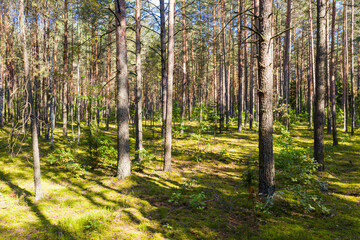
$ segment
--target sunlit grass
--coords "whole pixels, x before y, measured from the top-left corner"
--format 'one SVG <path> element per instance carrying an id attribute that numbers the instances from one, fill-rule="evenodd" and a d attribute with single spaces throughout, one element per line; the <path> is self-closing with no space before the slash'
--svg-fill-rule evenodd
<path id="1" fill-rule="evenodd" d="M 34 193 L 30 138 L 26 138 L 19 155 L 11 157 L 6 146 L 10 128 L 6 127 L 0 130 L 0 239 L 337 239 L 356 239 L 360 234 L 360 139 L 358 135 L 351 137 L 339 129 L 340 146 L 332 147 L 331 135 L 326 135 L 326 172 L 319 174 L 319 180 L 328 182 L 331 195 L 324 195 L 325 202 L 331 210 L 329 216 L 305 212 L 301 209 L 293 206 L 294 200 L 287 194 L 270 215 L 259 214 L 253 219 L 251 202 L 248 197 L 248 189 L 242 184 L 241 177 L 249 161 L 256 170 L 258 151 L 258 133 L 254 130 L 245 130 L 241 133 L 237 133 L 235 124 L 231 125 L 229 130 L 215 136 L 212 131 L 200 134 L 198 122 L 185 122 L 189 129 L 184 136 L 176 136 L 173 141 L 173 173 L 162 173 L 163 145 L 160 135 L 160 123 L 156 122 L 153 139 L 153 130 L 149 126 L 145 128 L 144 147 L 157 157 L 144 172 L 133 172 L 132 176 L 122 181 L 114 177 L 115 169 L 98 169 L 94 172 L 88 170 L 82 175 L 78 176 L 58 166 L 49 165 L 47 158 L 52 151 L 49 144 L 42 137 L 40 142 L 44 199 L 36 203 L 33 197 Z M 60 149 L 71 149 L 76 159 L 86 159 L 87 153 L 84 134 L 82 134 L 80 145 L 74 144 L 70 129 L 67 139 L 62 137 L 61 125 L 55 130 L 55 148 Z M 312 149 L 313 139 L 313 131 L 303 124 L 291 129 L 292 144 L 299 148 L 307 147 Z M 182 193 L 188 196 L 204 191 L 206 208 L 202 210 L 191 208 L 187 198 L 181 199 L 178 205 L 168 202 L 173 193 Z M 106 135 L 112 138 L 116 147 L 116 126 L 112 125 Z M 185 182 L 192 178 L 196 179 L 188 190 L 182 189 Z M 282 149 L 274 143 L 274 152 L 279 153 Z M 278 132 L 275 126 L 274 142 L 277 142 Z M 132 159 L 134 152 L 134 138 L 131 142 Z M 134 137 L 132 128 L 129 134 Z"/>

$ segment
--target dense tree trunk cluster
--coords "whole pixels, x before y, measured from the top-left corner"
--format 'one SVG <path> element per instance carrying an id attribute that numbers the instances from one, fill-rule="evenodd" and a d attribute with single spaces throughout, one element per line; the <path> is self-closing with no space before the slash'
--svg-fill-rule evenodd
<path id="1" fill-rule="evenodd" d="M 321 170 L 325 169 L 324 129 L 327 125 L 327 134 L 332 134 L 333 145 L 339 145 L 337 125 L 343 126 L 345 132 L 351 127 L 350 135 L 356 134 L 359 117 L 359 100 L 358 93 L 360 79 L 358 21 L 358 7 L 354 0 L 338 2 L 334 0 L 318 0 L 314 9 L 312 1 L 282 0 L 256 0 L 190 1 L 160 0 L 158 4 L 150 0 L 81 1 L 67 0 L 60 2 L 46 1 L 0 0 L 0 127 L 10 127 L 9 148 L 14 152 L 18 132 L 26 133 L 30 129 L 33 151 L 36 199 L 40 199 L 42 195 L 41 185 L 39 141 L 49 142 L 51 148 L 57 148 L 54 133 L 56 124 L 61 124 L 64 141 L 70 141 L 68 137 L 71 128 L 72 137 L 79 144 L 82 140 L 82 132 L 92 126 L 97 126 L 107 131 L 114 131 L 114 123 L 117 129 L 117 177 L 123 179 L 131 174 L 131 138 L 135 139 L 134 158 L 141 163 L 147 139 L 143 138 L 143 131 L 152 130 L 155 140 L 154 130 L 157 120 L 161 126 L 161 136 L 164 146 L 163 171 L 171 171 L 171 145 L 174 131 L 178 131 L 180 136 L 186 135 L 189 121 L 196 121 L 199 127 L 198 132 L 209 131 L 215 134 L 226 134 L 232 130 L 233 122 L 237 122 L 236 130 L 239 134 L 245 131 L 259 131 L 259 192 L 264 196 L 271 196 L 275 190 L 275 173 L 273 149 L 273 123 L 283 124 L 286 130 L 291 130 L 295 119 L 307 123 L 314 132 L 314 156 Z"/>

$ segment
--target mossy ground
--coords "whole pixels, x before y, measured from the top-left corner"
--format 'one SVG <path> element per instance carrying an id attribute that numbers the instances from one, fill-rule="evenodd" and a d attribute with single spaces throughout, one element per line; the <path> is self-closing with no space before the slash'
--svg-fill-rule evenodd
<path id="1" fill-rule="evenodd" d="M 211 133 L 198 134 L 198 124 L 194 122 L 187 122 L 188 129 L 185 136 L 177 135 L 173 142 L 173 170 L 171 174 L 162 172 L 163 143 L 160 137 L 160 124 L 153 129 L 145 127 L 144 147 L 157 158 L 142 172 L 133 172 L 132 176 L 122 181 L 112 176 L 116 169 L 97 169 L 78 176 L 57 166 L 48 165 L 47 157 L 52 151 L 50 145 L 41 138 L 40 142 L 44 199 L 38 202 L 34 200 L 34 192 L 30 138 L 25 139 L 20 154 L 12 157 L 8 152 L 7 143 L 11 128 L 5 127 L 0 130 L 0 239 L 360 239 L 360 132 L 356 132 L 356 137 L 350 137 L 339 129 L 340 146 L 331 147 L 331 135 L 326 135 L 326 171 L 318 175 L 320 179 L 329 183 L 330 195 L 324 195 L 325 205 L 332 211 L 326 215 L 306 211 L 288 204 L 292 199 L 288 196 L 276 203 L 270 214 L 253 211 L 253 205 L 246 187 L 242 184 L 241 177 L 246 167 L 244 163 L 253 162 L 256 166 L 258 153 L 257 132 L 253 130 L 244 130 L 242 134 L 236 133 L 235 126 L 230 126 L 229 130 L 215 136 Z M 61 126 L 57 127 L 55 136 L 56 148 L 73 148 L 76 158 L 86 159 L 86 144 L 73 145 L 71 134 L 67 139 L 61 136 Z M 291 130 L 293 145 L 312 148 L 313 142 L 313 131 L 304 125 L 300 125 Z M 189 203 L 190 196 L 201 192 L 205 193 L 205 209 L 193 208 Z M 116 129 L 113 125 L 105 134 L 116 140 Z M 177 203 L 169 203 L 174 193 L 182 193 Z M 184 188 L 185 179 L 194 179 L 190 187 Z M 275 154 L 282 150 L 278 147 L 274 147 Z M 134 146 L 134 138 L 130 144 Z"/>

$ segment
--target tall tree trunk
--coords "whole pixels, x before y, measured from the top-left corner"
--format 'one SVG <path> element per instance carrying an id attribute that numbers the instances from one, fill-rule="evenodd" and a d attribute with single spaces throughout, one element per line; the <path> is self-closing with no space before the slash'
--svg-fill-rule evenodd
<path id="1" fill-rule="evenodd" d="M 309 105 L 308 109 L 309 113 L 309 123 L 310 127 L 312 127 L 313 117 L 313 91 L 315 80 L 315 73 L 314 69 L 315 63 L 314 56 L 313 37 L 312 13 L 312 11 L 311 0 L 309 0 L 309 73 L 308 92 L 308 97 Z"/>
<path id="2" fill-rule="evenodd" d="M 2 66 L 2 53 L 0 56 L 0 127 L 4 126 L 3 125 L 3 83 Z M 2 40 L 0 37 L 0 41 Z M 5 111 L 6 113 L 6 109 L 5 107 Z M 6 117 L 5 118 L 6 120 Z"/>
<path id="3" fill-rule="evenodd" d="M 54 148 L 54 136 L 55 120 L 56 122 L 55 115 L 55 66 L 56 62 L 55 59 L 56 57 L 55 52 L 55 48 L 56 42 L 55 44 L 56 34 L 56 25 L 55 27 L 53 37 L 52 57 L 51 77 L 50 92 L 50 121 L 49 121 L 51 148 Z"/>
<path id="4" fill-rule="evenodd" d="M 169 0 L 169 27 L 168 54 L 169 52 L 168 61 L 168 72 L 167 87 L 166 122 L 165 138 L 164 157 L 164 171 L 171 172 L 171 151 L 172 133 L 171 135 L 172 127 L 172 106 L 173 84 L 174 62 L 174 32 L 175 4 L 175 0 Z"/>
<path id="5" fill-rule="evenodd" d="M 25 17 L 24 8 L 24 0 L 21 0 L 20 3 L 19 15 L 21 40 L 22 40 L 23 53 L 24 69 L 27 93 L 27 102 L 30 106 L 31 131 L 33 154 L 34 183 L 35 185 L 35 200 L 40 200 L 43 196 L 41 181 L 40 158 L 39 154 L 38 137 L 37 126 L 35 112 L 34 103 L 32 93 L 32 86 L 29 71 L 29 63 L 26 42 L 27 42 L 26 31 Z"/>
<path id="6" fill-rule="evenodd" d="M 344 128 L 345 132 L 348 132 L 348 81 L 348 49 L 347 22 L 347 5 L 346 1 L 344 1 L 343 12 L 343 101 L 344 121 Z"/>
<path id="7" fill-rule="evenodd" d="M 116 30 L 116 67 L 117 71 L 116 75 L 117 83 L 117 98 L 116 96 L 117 104 L 117 148 L 118 152 L 117 175 L 118 179 L 123 179 L 126 177 L 131 175 L 130 148 L 129 145 L 129 110 L 128 87 L 128 79 L 127 56 L 126 31 L 126 27 L 125 0 L 115 0 Z"/>
<path id="8" fill-rule="evenodd" d="M 186 36 L 186 0 L 182 0 L 182 52 L 182 62 L 183 60 L 182 66 L 183 70 L 182 89 L 181 108 L 181 125 L 180 134 L 184 134 L 184 121 L 185 117 L 186 101 L 186 93 L 187 73 L 187 60 L 186 56 L 187 56 Z"/>
<path id="9" fill-rule="evenodd" d="M 136 74 L 137 72 L 136 79 L 136 118 L 135 116 L 136 124 L 136 140 L 135 151 L 141 151 L 143 148 L 143 137 L 142 114 L 142 110 L 143 100 L 142 89 L 143 91 L 142 83 L 141 56 L 141 0 L 136 0 Z M 135 160 L 142 160 L 142 155 L 140 152 L 135 155 Z"/>
<path id="10" fill-rule="evenodd" d="M 272 35 L 272 0 L 260 0 L 260 6 L 259 29 L 260 34 L 259 39 L 259 62 L 258 66 L 259 86 L 258 92 L 259 98 L 259 171 L 259 192 L 263 197 L 272 196 L 275 191 L 275 169 L 273 155 L 273 113 L 272 109 L 273 87 L 273 51 L 271 39 Z"/>
<path id="11" fill-rule="evenodd" d="M 350 41 L 350 58 L 351 56 L 350 63 L 350 67 L 351 75 L 350 73 L 351 81 L 351 107 L 351 133 L 352 137 L 354 135 L 355 127 L 355 120 L 356 122 L 355 113 L 355 82 L 354 63 L 354 0 L 351 0 L 351 12 Z"/>
<path id="12" fill-rule="evenodd" d="M 165 13 L 164 0 L 160 0 L 160 21 L 161 19 L 160 25 L 161 51 L 162 81 L 162 130 L 161 134 L 163 138 L 165 135 L 166 115 L 166 111 L 167 83 L 167 79 L 166 58 L 167 60 L 166 53 L 166 36 L 165 17 Z"/>
<path id="13" fill-rule="evenodd" d="M 315 100 L 315 107 L 314 130 L 314 157 L 316 161 L 320 164 L 318 170 L 323 171 L 324 169 L 324 142 L 325 108 L 325 99 L 326 69 L 326 18 L 326 7 L 325 0 L 317 0 L 317 43 L 316 66 L 316 77 Z"/>
<path id="14" fill-rule="evenodd" d="M 63 47 L 63 62 L 64 66 L 63 71 L 63 103 L 62 107 L 63 115 L 63 136 L 67 137 L 67 124 L 68 114 L 67 110 L 68 90 L 68 0 L 64 0 L 64 31 L 63 42 L 64 40 Z"/>
<path id="15" fill-rule="evenodd" d="M 332 18 L 331 39 L 331 50 L 330 65 L 330 69 L 331 89 L 331 102 L 332 118 L 333 138 L 333 144 L 334 146 L 338 145 L 337 133 L 336 122 L 336 113 L 335 88 L 335 63 L 334 59 L 335 45 L 335 27 L 336 7 L 336 0 L 333 0 L 332 13 Z"/>
<path id="16" fill-rule="evenodd" d="M 225 41 L 226 43 L 225 34 L 225 30 L 226 32 L 225 25 L 225 1 L 222 1 L 222 5 L 221 18 L 222 23 L 221 24 L 223 29 L 222 34 L 222 48 L 223 60 L 222 58 L 223 64 L 223 73 L 224 71 L 223 77 L 224 75 L 223 84 L 223 109 L 223 113 L 226 115 L 223 117 L 226 117 L 226 125 L 228 125 L 229 121 L 229 111 L 228 100 L 229 96 L 228 81 L 227 62 L 226 54 Z"/>
<path id="17" fill-rule="evenodd" d="M 242 34 L 243 14 L 242 15 L 243 7 L 243 0 L 238 0 L 238 10 L 239 14 L 238 19 L 238 129 L 237 129 L 240 134 L 242 131 L 242 117 L 243 105 L 242 107 L 243 98 L 242 94 L 243 90 L 243 65 L 242 58 L 243 60 L 242 53 Z"/>
<path id="18" fill-rule="evenodd" d="M 216 44 L 217 46 L 216 29 L 216 0 L 213 0 L 213 61 L 214 63 L 213 68 L 214 88 L 214 109 L 215 113 L 214 128 L 214 137 L 216 134 L 217 123 L 218 105 L 218 94 L 217 71 L 217 51 Z"/>
<path id="19" fill-rule="evenodd" d="M 106 80 L 107 78 L 106 93 L 106 128 L 107 132 L 109 130 L 110 118 L 110 97 L 111 99 L 110 92 L 110 87 L 111 69 L 111 29 L 112 27 L 111 22 L 109 22 L 108 27 L 108 39 L 107 58 L 107 73 Z"/>
<path id="20" fill-rule="evenodd" d="M 327 133 L 330 134 L 331 132 L 331 106 L 330 102 L 331 102 L 330 98 L 331 92 L 330 87 L 329 60 L 329 56 L 328 58 L 329 52 L 329 14 L 330 10 L 329 5 L 329 0 L 326 0 L 326 10 L 327 8 L 326 15 L 326 97 L 327 117 L 327 121 L 326 119 L 327 127 Z"/>
<path id="21" fill-rule="evenodd" d="M 284 52 L 283 71 L 283 75 L 284 85 L 283 89 L 284 91 L 283 95 L 285 99 L 286 109 L 287 112 L 289 107 L 290 101 L 290 75 L 291 67 L 290 69 L 291 55 L 291 29 L 290 31 L 291 23 L 291 16 L 292 8 L 291 4 L 292 0 L 287 0 L 287 5 L 286 26 L 286 33 L 284 41 Z M 286 128 L 289 129 L 289 119 L 287 119 L 286 122 Z"/>

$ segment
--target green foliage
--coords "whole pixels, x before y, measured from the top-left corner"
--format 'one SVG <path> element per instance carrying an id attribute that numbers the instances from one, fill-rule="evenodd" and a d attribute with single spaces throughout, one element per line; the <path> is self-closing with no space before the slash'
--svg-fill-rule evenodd
<path id="1" fill-rule="evenodd" d="M 84 169 L 79 163 L 75 161 L 75 158 L 73 154 L 70 150 L 62 149 L 56 149 L 53 153 L 49 154 L 48 159 L 50 165 L 59 166 L 64 167 L 66 171 L 72 172 L 78 174 L 76 175 L 81 175 L 83 174 L 85 170 Z"/>
<path id="2" fill-rule="evenodd" d="M 174 203 L 176 205 L 180 204 L 179 203 L 182 198 L 182 194 L 178 192 L 176 193 L 174 193 L 176 192 L 172 193 L 171 198 L 167 201 L 170 203 Z"/>
<path id="3" fill-rule="evenodd" d="M 280 153 L 275 155 L 275 162 L 276 176 L 283 183 L 285 191 L 293 196 L 296 201 L 307 211 L 317 211 L 326 214 L 330 212 L 323 204 L 321 198 L 320 183 L 317 179 L 316 173 L 319 165 L 311 156 L 312 152 L 311 149 L 306 149 L 302 148 L 298 149 L 291 144 L 292 138 L 289 132 L 285 130 L 283 126 L 280 126 L 280 136 L 276 140 L 276 145 L 281 147 Z"/>
<path id="4" fill-rule="evenodd" d="M 89 219 L 86 223 L 84 227 L 86 230 L 91 231 L 99 229 L 101 226 L 101 224 L 99 220 L 97 219 Z"/>
<path id="5" fill-rule="evenodd" d="M 137 160 L 132 162 L 132 169 L 135 171 L 143 172 L 144 169 L 154 161 L 156 160 L 156 156 L 145 149 L 143 147 L 143 149 L 135 151 L 135 154 L 139 154 L 142 160 Z"/>
<path id="6" fill-rule="evenodd" d="M 113 142 L 111 138 L 105 135 L 101 129 L 95 125 L 91 125 L 88 131 L 86 131 L 86 138 L 87 152 L 89 156 L 86 160 L 85 164 L 89 166 L 93 169 L 99 166 L 106 167 L 111 167 L 115 166 L 117 153 L 113 146 Z"/>
<path id="7" fill-rule="evenodd" d="M 204 201 L 203 201 L 205 198 L 206 197 L 204 192 L 199 192 L 201 193 L 198 193 L 190 195 L 190 198 L 189 202 L 190 206 L 197 209 L 202 210 L 204 209 L 206 205 Z"/>

